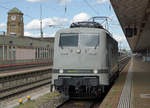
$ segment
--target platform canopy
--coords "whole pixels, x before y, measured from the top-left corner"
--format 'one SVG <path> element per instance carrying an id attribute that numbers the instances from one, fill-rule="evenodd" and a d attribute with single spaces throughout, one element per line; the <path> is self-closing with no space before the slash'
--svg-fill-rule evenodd
<path id="1" fill-rule="evenodd" d="M 130 46 L 133 52 L 139 52 L 144 53 L 148 51 L 149 50 L 150 52 L 150 0 L 110 0 L 111 3 L 117 16 L 120 23 L 127 39 Z"/>

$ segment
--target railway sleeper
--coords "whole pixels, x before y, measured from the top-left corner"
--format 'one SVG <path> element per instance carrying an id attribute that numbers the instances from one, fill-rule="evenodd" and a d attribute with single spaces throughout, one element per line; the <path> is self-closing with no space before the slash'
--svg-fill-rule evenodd
<path id="1" fill-rule="evenodd" d="M 0 90 L 1 94 L 3 92 L 9 91 L 15 89 L 19 87 L 21 87 L 32 84 L 42 81 L 48 79 L 50 79 L 50 77 L 47 77 L 47 78 L 39 80 L 36 81 L 23 84 L 14 86 L 10 88 L 7 88 Z"/>
<path id="2" fill-rule="evenodd" d="M 18 86 L 25 85 L 26 84 L 35 82 L 41 80 L 48 78 L 51 78 L 51 74 L 50 73 L 46 73 L 46 74 L 38 76 L 34 76 L 26 77 L 22 78 L 21 76 L 19 77 L 18 75 L 18 79 L 13 79 L 13 77 L 10 77 L 10 79 L 5 81 L 6 80 L 1 81 L 0 84 L 0 91 L 7 90 L 5 89 L 10 89 Z"/>
<path id="3" fill-rule="evenodd" d="M 6 92 L 1 92 L 0 96 L 0 100 L 4 98 L 5 97 L 7 97 L 11 95 L 16 94 L 23 91 L 36 87 L 42 85 L 47 84 L 45 83 L 50 83 L 51 80 L 49 79 L 44 79 L 46 80 L 38 81 L 38 82 L 27 85 L 18 87 L 10 90 L 4 91 Z"/>

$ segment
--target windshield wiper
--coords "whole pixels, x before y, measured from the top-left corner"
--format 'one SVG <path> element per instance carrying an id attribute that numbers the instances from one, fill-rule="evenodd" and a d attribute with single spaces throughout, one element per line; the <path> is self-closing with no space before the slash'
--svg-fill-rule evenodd
<path id="1" fill-rule="evenodd" d="M 97 44 L 96 44 L 94 49 L 96 49 L 99 43 L 97 41 Z"/>
<path id="2" fill-rule="evenodd" d="M 59 46 L 61 47 L 62 50 L 63 48 L 61 41 Z"/>
<path id="3" fill-rule="evenodd" d="M 61 49 L 64 49 L 62 45 L 60 45 Z"/>

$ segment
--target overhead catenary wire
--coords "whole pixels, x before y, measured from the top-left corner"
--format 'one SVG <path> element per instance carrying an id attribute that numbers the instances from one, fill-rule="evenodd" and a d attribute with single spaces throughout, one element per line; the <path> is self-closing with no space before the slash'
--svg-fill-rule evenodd
<path id="1" fill-rule="evenodd" d="M 4 9 L 8 10 L 10 9 L 4 6 L 0 5 L 0 7 Z"/>
<path id="2" fill-rule="evenodd" d="M 12 0 L 10 1 L 0 1 L 1 4 L 7 4 L 17 2 L 21 0 Z"/>
<path id="3" fill-rule="evenodd" d="M 92 4 L 91 6 L 90 3 L 86 0 L 83 1 L 87 4 L 87 6 L 93 10 L 97 15 L 100 15 L 98 11 L 96 11 L 96 10 L 93 6 L 92 8 Z"/>
<path id="4" fill-rule="evenodd" d="M 6 10 L 10 10 L 11 9 L 5 6 L 0 5 L 0 7 Z M 35 18 L 29 15 L 25 14 L 23 15 L 26 16 L 32 19 L 33 19 Z"/>
<path id="5" fill-rule="evenodd" d="M 65 1 L 65 15 L 67 11 L 67 5 L 66 0 Z"/>

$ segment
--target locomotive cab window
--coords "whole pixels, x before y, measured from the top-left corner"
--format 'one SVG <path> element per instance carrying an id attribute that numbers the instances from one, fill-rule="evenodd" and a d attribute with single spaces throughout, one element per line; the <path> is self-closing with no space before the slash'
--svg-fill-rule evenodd
<path id="1" fill-rule="evenodd" d="M 63 33 L 61 34 L 60 35 L 59 46 L 62 47 L 77 47 L 78 45 L 78 34 L 73 33 L 75 34 L 71 33 Z"/>
<path id="2" fill-rule="evenodd" d="M 80 37 L 80 44 L 85 47 L 95 47 L 95 48 L 99 46 L 99 35 L 97 34 L 81 34 Z"/>

